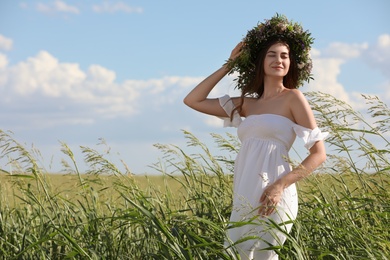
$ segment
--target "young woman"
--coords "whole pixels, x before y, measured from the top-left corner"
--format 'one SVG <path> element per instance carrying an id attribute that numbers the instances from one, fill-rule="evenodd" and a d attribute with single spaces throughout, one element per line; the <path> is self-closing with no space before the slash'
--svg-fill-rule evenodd
<path id="1" fill-rule="evenodd" d="M 308 55 L 312 41 L 309 33 L 303 31 L 300 25 L 290 22 L 283 16 L 278 15 L 255 27 L 232 51 L 228 62 L 196 86 L 184 99 L 185 104 L 200 112 L 224 118 L 226 126 L 238 126 L 238 136 L 241 142 L 241 147 L 235 162 L 233 190 L 233 207 L 230 220 L 233 226 L 228 231 L 229 241 L 240 254 L 241 259 L 278 259 L 276 251 L 266 249 L 273 245 L 283 244 L 286 238 L 284 233 L 290 231 L 292 225 L 290 220 L 296 219 L 298 208 L 298 201 L 295 183 L 306 176 L 325 161 L 326 155 L 323 140 L 326 135 L 319 130 L 309 104 L 302 93 L 297 89 L 302 82 L 310 77 L 311 61 Z M 237 86 L 241 91 L 241 97 L 230 97 L 226 95 L 218 99 L 207 98 L 210 92 L 224 76 L 234 71 L 239 72 Z M 303 139 L 310 154 L 293 170 L 289 164 L 288 153 L 297 135 Z M 269 220 L 278 223 L 284 232 L 272 227 Z M 245 221 L 249 224 L 234 226 L 234 223 Z"/>

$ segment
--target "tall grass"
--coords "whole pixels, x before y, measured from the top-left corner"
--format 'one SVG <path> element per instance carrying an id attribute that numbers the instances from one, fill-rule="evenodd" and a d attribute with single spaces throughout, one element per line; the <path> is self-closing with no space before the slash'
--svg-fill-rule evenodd
<path id="1" fill-rule="evenodd" d="M 39 162 L 39 150 L 29 150 L 12 138 L 12 134 L 0 130 L 1 159 L 7 159 L 14 169 L 13 174 L 3 170 L 0 194 L 0 255 L 2 259 L 234 259 L 234 251 L 226 251 L 223 245 L 231 209 L 233 160 L 239 148 L 238 140 L 232 135 L 212 135 L 219 148 L 226 151 L 224 156 L 213 155 L 205 144 L 190 132 L 183 132 L 192 153 L 174 145 L 156 144 L 163 154 L 161 160 L 152 167 L 161 173 L 157 184 L 153 177 L 143 177 L 145 183 L 140 183 L 140 177 L 132 175 L 126 165 L 121 170 L 109 160 L 109 149 L 103 152 L 80 146 L 89 170 L 81 174 L 72 150 L 64 142 L 61 149 L 65 156 L 63 163 L 65 171 L 73 180 L 70 185 L 54 183 Z M 390 255 L 389 150 L 388 136 L 390 113 L 385 104 L 375 97 L 364 97 L 368 106 L 368 119 L 337 99 L 321 93 L 308 93 L 309 98 L 321 128 L 332 133 L 327 141 L 329 157 L 327 164 L 305 180 L 299 183 L 300 209 L 298 216 L 284 246 L 274 247 L 281 259 L 389 259 Z"/>

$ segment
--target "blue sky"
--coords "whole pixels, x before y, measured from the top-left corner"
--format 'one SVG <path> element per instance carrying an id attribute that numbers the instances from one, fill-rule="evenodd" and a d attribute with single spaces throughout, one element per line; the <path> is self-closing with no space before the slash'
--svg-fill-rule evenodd
<path id="1" fill-rule="evenodd" d="M 225 1 L 72 1 L 68 0 L 30 1 L 4 0 L 0 2 L 0 87 L 2 100 L 0 104 L 0 129 L 12 131 L 14 138 L 29 148 L 33 146 L 41 151 L 44 166 L 47 170 L 56 172 L 62 170 L 61 159 L 67 157 L 60 152 L 60 141 L 68 144 L 74 151 L 81 168 L 85 170 L 79 146 L 88 146 L 103 152 L 105 148 L 97 144 L 102 137 L 111 148 L 113 162 L 123 160 L 135 174 L 152 171 L 148 166 L 158 161 L 163 155 L 152 145 L 156 143 L 186 146 L 181 129 L 189 130 L 207 144 L 213 147 L 209 133 L 235 133 L 235 129 L 223 129 L 219 119 L 199 114 L 184 106 L 181 100 L 198 82 L 221 66 L 228 57 L 231 50 L 253 26 L 276 13 L 284 14 L 289 18 L 302 24 L 315 38 L 312 52 L 315 81 L 302 87 L 302 91 L 322 91 L 335 95 L 358 109 L 362 109 L 360 93 L 378 95 L 385 103 L 390 104 L 390 19 L 388 15 L 390 3 L 386 0 L 305 1 Z M 219 96 L 228 93 L 235 94 L 231 76 L 221 82 L 212 95 Z"/>

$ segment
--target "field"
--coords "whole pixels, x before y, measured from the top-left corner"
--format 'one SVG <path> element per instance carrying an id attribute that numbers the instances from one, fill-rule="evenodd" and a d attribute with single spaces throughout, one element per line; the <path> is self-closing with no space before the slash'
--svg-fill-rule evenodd
<path id="1" fill-rule="evenodd" d="M 0 131 L 1 158 L 10 158 L 14 170 L 12 175 L 4 170 L 0 175 L 0 255 L 2 259 L 234 259 L 234 252 L 225 251 L 223 245 L 231 208 L 233 159 L 239 147 L 236 137 L 213 135 L 215 142 L 221 149 L 229 152 L 228 156 L 212 155 L 206 146 L 191 133 L 183 132 L 189 147 L 198 149 L 196 153 L 188 154 L 185 147 L 161 144 L 156 145 L 163 154 L 162 163 L 154 166 L 161 174 L 157 176 L 135 176 L 126 171 L 122 172 L 105 157 L 108 155 L 83 146 L 84 159 L 91 166 L 87 173 L 80 173 L 71 150 L 63 143 L 63 152 L 72 163 L 64 165 L 68 174 L 50 174 L 43 171 L 34 155 L 5 132 Z M 327 142 L 329 146 L 327 163 L 310 176 L 298 184 L 300 203 L 299 214 L 285 244 L 274 248 L 282 259 L 390 259 L 390 174 L 388 133 L 390 117 L 389 109 L 378 98 L 366 97 L 369 119 L 352 110 L 348 105 L 329 96 L 319 93 L 308 95 L 321 128 L 332 133 Z"/>

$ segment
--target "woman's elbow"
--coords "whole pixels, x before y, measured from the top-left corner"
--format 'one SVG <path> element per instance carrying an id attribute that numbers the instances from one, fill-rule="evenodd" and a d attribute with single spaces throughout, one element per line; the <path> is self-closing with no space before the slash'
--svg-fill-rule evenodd
<path id="1" fill-rule="evenodd" d="M 189 99 L 187 95 L 183 100 L 183 103 L 189 107 L 192 107 L 191 103 L 192 105 L 192 103 L 190 99 Z"/>
<path id="2" fill-rule="evenodd" d="M 197 110 L 197 109 L 200 105 L 201 102 L 199 101 L 195 98 L 189 95 L 188 95 L 183 99 L 183 103 L 187 106 L 193 109 Z"/>

